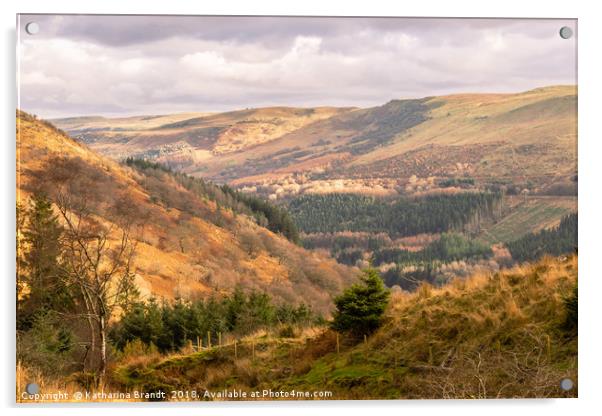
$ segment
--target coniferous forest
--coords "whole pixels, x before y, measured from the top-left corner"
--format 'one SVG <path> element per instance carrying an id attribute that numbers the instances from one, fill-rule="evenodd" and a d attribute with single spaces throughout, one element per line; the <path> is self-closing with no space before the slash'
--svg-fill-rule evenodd
<path id="1" fill-rule="evenodd" d="M 296 306 L 288 304 L 275 304 L 268 294 L 254 291 L 246 292 L 237 287 L 231 295 L 190 302 L 179 300 L 174 303 L 152 299 L 145 302 L 136 302 L 129 306 L 117 324 L 113 326 L 110 336 L 116 348 L 123 350 L 128 344 L 137 340 L 149 347 L 154 346 L 162 353 L 176 352 L 190 342 L 196 344 L 199 339 L 205 346 L 212 342 L 216 343 L 221 335 L 232 334 L 238 336 L 244 336 L 259 330 L 280 328 L 280 333 L 285 335 L 294 333 L 294 328 L 304 327 L 321 324 L 324 320 L 322 316 L 312 311 L 311 307 L 303 303 Z"/>
<path id="2" fill-rule="evenodd" d="M 255 219 L 259 225 L 264 226 L 274 232 L 281 234 L 294 243 L 299 243 L 299 233 L 287 210 L 270 203 L 259 197 L 242 193 L 225 184 L 220 186 L 208 181 L 179 172 L 173 170 L 168 166 L 155 162 L 129 157 L 123 162 L 128 166 L 144 171 L 148 175 L 169 175 L 181 186 L 199 196 L 215 202 L 218 206 L 229 209 L 238 214 L 246 214 Z"/>
<path id="3" fill-rule="evenodd" d="M 479 193 L 469 193 L 433 195 L 412 199 L 403 197 L 388 199 L 352 194 L 304 195 L 289 202 L 288 207 L 299 228 L 306 233 L 322 233 L 347 231 L 356 232 L 364 231 L 373 233 L 384 232 L 393 237 L 408 236 L 424 233 L 438 233 L 456 230 L 461 231 L 473 224 L 478 224 L 480 219 L 494 216 L 501 206 L 502 197 L 500 193 L 481 192 Z"/>
<path id="4" fill-rule="evenodd" d="M 535 233 L 531 233 L 515 241 L 508 242 L 507 246 L 514 260 L 522 262 L 527 261 L 533 261 L 538 259 L 545 255 L 558 256 L 564 254 L 577 253 L 577 246 L 578 214 L 572 214 L 563 218 L 558 226 L 552 229 L 545 229 Z"/>

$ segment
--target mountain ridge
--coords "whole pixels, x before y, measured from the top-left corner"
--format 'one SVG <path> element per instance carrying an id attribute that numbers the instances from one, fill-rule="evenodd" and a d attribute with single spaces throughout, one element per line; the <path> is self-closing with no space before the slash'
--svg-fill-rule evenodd
<path id="1" fill-rule="evenodd" d="M 56 124 L 101 153 L 118 160 L 130 156 L 156 160 L 188 173 L 238 185 L 281 185 L 297 176 L 305 176 L 310 181 L 354 178 L 366 181 L 366 188 L 375 187 L 374 178 L 390 182 L 398 189 L 404 189 L 413 175 L 423 179 L 475 176 L 485 183 L 494 182 L 496 177 L 509 177 L 511 181 L 523 183 L 532 182 L 534 187 L 544 189 L 560 182 L 566 182 L 576 171 L 576 86 L 546 86 L 518 93 L 469 93 L 390 101 L 380 106 L 368 108 L 344 108 L 322 107 L 303 109 L 288 107 L 273 107 L 241 110 L 186 118 L 181 116 L 170 124 L 155 120 L 153 129 L 140 130 L 133 127 L 121 127 L 122 119 L 106 119 L 100 128 L 89 122 L 76 126 L 73 119 L 54 120 Z M 440 157 L 439 168 L 434 171 L 425 167 L 433 157 Z"/>

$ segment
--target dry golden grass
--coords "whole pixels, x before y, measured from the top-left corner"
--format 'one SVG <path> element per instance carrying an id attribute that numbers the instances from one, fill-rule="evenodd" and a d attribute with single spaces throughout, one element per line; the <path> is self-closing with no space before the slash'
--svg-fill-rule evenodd
<path id="1" fill-rule="evenodd" d="M 444 399 L 576 397 L 578 390 L 562 391 L 558 385 L 565 376 L 577 382 L 577 337 L 563 325 L 566 314 L 564 303 L 577 281 L 577 256 L 566 258 L 546 258 L 535 264 L 520 266 L 494 274 L 479 274 L 467 279 L 457 279 L 442 288 L 424 284 L 414 293 L 393 293 L 384 326 L 364 341 L 339 333 L 337 354 L 337 334 L 322 327 L 309 329 L 293 338 L 279 338 L 275 332 L 259 331 L 239 340 L 236 358 L 232 343 L 200 353 L 171 355 L 146 366 L 120 366 L 116 380 L 124 386 L 150 389 L 167 385 L 181 388 L 214 389 L 227 388 L 289 390 L 330 390 L 334 399 Z"/>
<path id="2" fill-rule="evenodd" d="M 63 377 L 57 376 L 52 378 L 44 376 L 40 372 L 17 363 L 16 374 L 16 403 L 44 403 L 83 402 L 133 402 L 138 401 L 133 398 L 124 398 L 108 397 L 108 393 L 126 393 L 130 390 L 118 390 L 109 385 L 101 386 L 92 386 L 84 387 L 81 383 L 76 380 L 77 376 Z M 28 383 L 36 383 L 39 387 L 39 392 L 40 396 L 30 395 L 25 390 Z"/>
<path id="3" fill-rule="evenodd" d="M 444 287 L 434 288 L 423 284 L 415 294 L 396 294 L 391 305 L 390 322 L 371 339 L 372 343 L 381 345 L 385 354 L 398 357 L 409 365 L 415 376 L 408 377 L 409 384 L 404 388 L 404 394 L 411 397 L 460 398 L 534 397 L 561 397 L 577 395 L 577 391 L 561 392 L 558 384 L 563 377 L 577 378 L 577 339 L 561 329 L 566 315 L 563 299 L 570 295 L 577 278 L 577 256 L 566 259 L 546 258 L 535 264 L 528 264 L 493 274 L 480 274 L 468 279 L 457 279 Z"/>

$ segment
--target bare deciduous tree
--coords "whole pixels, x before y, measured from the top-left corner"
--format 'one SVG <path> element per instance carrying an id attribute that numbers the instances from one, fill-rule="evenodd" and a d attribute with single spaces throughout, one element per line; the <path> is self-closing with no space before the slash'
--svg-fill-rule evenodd
<path id="1" fill-rule="evenodd" d="M 65 224 L 64 245 L 65 277 L 69 286 L 73 288 L 77 294 L 90 330 L 90 348 L 93 355 L 97 354 L 99 361 L 98 375 L 100 383 L 104 378 L 107 366 L 107 329 L 108 323 L 116 308 L 126 306 L 135 292 L 132 264 L 137 242 L 130 237 L 134 226 L 129 220 L 119 225 L 103 225 L 91 216 L 86 215 L 85 211 L 74 212 L 69 210 L 64 198 L 57 205 Z M 97 338 L 99 343 L 97 349 L 96 342 Z"/>
<path id="2" fill-rule="evenodd" d="M 76 304 L 77 316 L 85 319 L 89 328 L 89 349 L 85 359 L 98 360 L 98 382 L 103 383 L 107 366 L 107 341 L 109 321 L 119 307 L 126 308 L 137 293 L 134 283 L 134 272 L 132 263 L 138 240 L 132 237 L 144 220 L 135 203 L 105 172 L 78 159 L 66 159 L 58 158 L 51 163 L 54 169 L 46 174 L 45 181 L 40 183 L 52 196 L 63 223 L 62 252 L 63 278 Z"/>

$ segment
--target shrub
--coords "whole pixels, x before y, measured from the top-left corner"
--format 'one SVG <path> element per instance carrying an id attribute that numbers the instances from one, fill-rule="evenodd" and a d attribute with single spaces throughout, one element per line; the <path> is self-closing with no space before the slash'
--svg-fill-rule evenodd
<path id="1" fill-rule="evenodd" d="M 282 327 L 277 335 L 281 338 L 294 338 L 295 336 L 295 332 L 293 326 L 289 324 Z"/>

